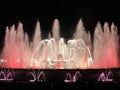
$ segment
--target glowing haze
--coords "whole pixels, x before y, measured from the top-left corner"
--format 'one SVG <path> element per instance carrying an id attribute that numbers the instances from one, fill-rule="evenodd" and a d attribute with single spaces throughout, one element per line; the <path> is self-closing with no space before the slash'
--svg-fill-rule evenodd
<path id="1" fill-rule="evenodd" d="M 108 24 L 109 23 L 105 23 L 103 27 L 103 29 L 99 22 L 95 28 L 93 42 L 91 42 L 91 34 L 85 30 L 82 20 L 79 20 L 75 33 L 73 35 L 73 39 L 69 40 L 65 43 L 64 38 L 60 37 L 60 25 L 58 19 L 55 19 L 53 23 L 52 31 L 52 35 L 49 34 L 48 39 L 41 39 L 41 31 L 40 24 L 41 23 L 37 22 L 32 42 L 29 42 L 29 38 L 27 33 L 24 32 L 22 23 L 20 21 L 16 30 L 14 24 L 10 29 L 6 26 L 6 32 L 5 36 L 4 45 L 1 55 L 0 60 L 0 67 L 11 68 L 23 68 L 28 69 L 26 68 L 31 68 L 36 69 L 34 68 L 41 69 L 81 69 L 100 68 L 115 68 L 119 67 L 119 62 L 118 58 L 119 50 L 119 39 L 117 31 L 117 28 L 113 23 L 110 28 Z"/>

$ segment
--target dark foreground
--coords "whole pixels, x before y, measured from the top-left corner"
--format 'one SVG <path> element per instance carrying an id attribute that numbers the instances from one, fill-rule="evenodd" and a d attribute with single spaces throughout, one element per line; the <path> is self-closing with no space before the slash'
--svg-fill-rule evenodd
<path id="1" fill-rule="evenodd" d="M 72 83 L 56 82 L 50 82 L 52 83 L 46 82 L 36 82 L 32 83 L 28 82 L 0 82 L 0 90 L 39 90 L 43 89 L 41 90 L 50 89 L 48 90 L 55 89 L 70 89 L 68 90 L 74 89 L 85 90 L 83 89 L 88 90 L 92 90 L 90 89 L 95 90 L 103 90 L 101 89 L 106 90 L 104 89 L 109 90 L 120 90 L 120 82 L 95 82 L 89 81 L 91 82 L 80 82 Z"/>
<path id="2" fill-rule="evenodd" d="M 8 69 L 1 69 L 0 72 L 0 90 L 43 90 L 47 89 L 51 90 L 56 89 L 54 90 L 61 89 L 59 90 L 65 89 L 69 90 L 73 89 L 80 90 L 106 90 L 120 90 L 120 68 L 116 69 L 110 69 L 110 73 L 111 72 L 109 75 L 109 70 L 103 69 L 98 69 L 80 70 L 33 70 L 15 69 L 12 70 Z M 103 74 L 100 73 L 105 73 L 105 75 L 109 76 L 110 80 L 113 79 L 113 81 L 98 81 L 99 76 Z M 64 82 L 64 80 L 74 80 L 74 76 L 76 76 L 76 82 Z M 4 78 L 12 79 L 12 81 L 4 81 L 1 79 L 6 79 Z M 35 82 L 30 82 L 30 80 L 34 80 L 35 78 Z M 42 83 L 41 81 L 42 79 Z"/>

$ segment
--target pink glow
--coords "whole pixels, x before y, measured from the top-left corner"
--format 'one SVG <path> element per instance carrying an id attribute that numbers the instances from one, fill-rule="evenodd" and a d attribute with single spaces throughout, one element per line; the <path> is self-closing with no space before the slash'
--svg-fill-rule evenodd
<path id="1" fill-rule="evenodd" d="M 84 28 L 82 20 L 79 21 L 77 27 L 76 26 L 76 31 L 73 36 L 73 39 L 69 40 L 65 44 L 64 38 L 60 37 L 59 30 L 60 32 L 60 27 L 59 22 L 56 18 L 53 23 L 53 26 L 52 31 L 53 35 L 52 37 L 49 33 L 48 39 L 41 40 L 41 31 L 40 24 L 41 23 L 37 22 L 34 35 L 33 40 L 32 42 L 29 42 L 29 38 L 27 34 L 23 31 L 23 27 L 22 23 L 19 22 L 17 30 L 15 30 L 15 26 L 13 25 L 9 30 L 8 26 L 6 29 L 6 33 L 5 38 L 3 51 L 2 51 L 0 59 L 0 65 L 1 67 L 12 68 L 23 68 L 28 69 L 26 68 L 41 69 L 86 69 L 95 68 L 93 69 L 100 68 L 118 68 L 119 66 L 119 58 L 118 60 L 119 52 L 119 47 L 118 49 L 119 43 L 119 38 L 117 34 L 117 27 L 113 24 L 112 24 L 110 29 L 108 23 L 105 23 L 103 27 L 98 23 L 95 29 L 94 38 L 93 42 L 91 42 L 91 37 L 90 32 L 86 32 L 85 28 Z"/>

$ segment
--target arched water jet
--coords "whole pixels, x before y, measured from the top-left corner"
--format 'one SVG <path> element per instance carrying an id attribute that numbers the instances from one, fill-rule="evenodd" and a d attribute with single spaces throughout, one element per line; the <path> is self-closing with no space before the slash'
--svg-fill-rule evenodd
<path id="1" fill-rule="evenodd" d="M 0 71 L 0 80 L 7 80 L 6 75 L 4 71 Z"/>
<path id="2" fill-rule="evenodd" d="M 110 69 L 108 71 L 106 68 L 106 71 L 101 73 L 100 74 L 98 78 L 98 81 L 113 81 L 113 74 Z"/>
<path id="3" fill-rule="evenodd" d="M 81 74 L 78 70 L 77 73 L 76 71 L 73 77 L 73 82 L 79 82 L 83 80 L 81 79 L 83 79 Z"/>
<path id="4" fill-rule="evenodd" d="M 29 82 L 35 82 L 37 79 L 36 72 L 33 70 L 27 73 L 27 78 Z"/>
<path id="5" fill-rule="evenodd" d="M 7 69 L 9 70 L 5 69 L 1 70 L 3 69 L 1 69 L 0 74 L 0 80 L 3 81 L 13 81 L 15 76 L 14 73 L 14 71 L 12 70 Z"/>
<path id="6" fill-rule="evenodd" d="M 42 71 L 37 70 L 39 71 L 37 71 L 33 70 L 27 73 L 27 78 L 29 82 L 37 82 L 35 81 L 40 82 L 45 82 L 46 81 L 46 77 L 44 72 Z"/>
<path id="7" fill-rule="evenodd" d="M 70 73 L 67 73 L 65 78 L 64 82 L 72 82 L 72 77 Z"/>
<path id="8" fill-rule="evenodd" d="M 37 76 L 37 81 L 40 82 L 45 82 L 46 81 L 46 77 L 44 72 L 42 71 L 40 71 Z"/>

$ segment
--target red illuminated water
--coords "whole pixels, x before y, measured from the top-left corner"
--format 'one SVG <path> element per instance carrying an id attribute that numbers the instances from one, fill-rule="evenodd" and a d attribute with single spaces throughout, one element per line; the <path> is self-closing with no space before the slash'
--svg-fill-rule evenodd
<path id="1" fill-rule="evenodd" d="M 27 33 L 24 32 L 22 23 L 19 22 L 18 27 L 19 28 L 15 29 L 15 26 L 10 27 L 10 30 L 7 26 L 5 35 L 4 46 L 1 54 L 0 61 L 0 67 L 11 68 L 23 68 L 28 69 L 26 68 L 31 68 L 36 69 L 34 68 L 41 69 L 81 69 L 100 68 L 118 68 L 119 66 L 119 58 L 118 60 L 119 52 L 119 37 L 117 31 L 117 27 L 113 24 L 112 23 L 111 28 L 106 22 L 103 27 L 98 23 L 94 31 L 94 38 L 92 43 L 91 40 L 91 34 L 85 30 L 82 20 L 79 21 L 77 27 L 76 26 L 76 31 L 73 35 L 73 39 L 67 41 L 67 44 L 64 40 L 64 38 L 60 37 L 60 26 L 59 22 L 56 18 L 53 23 L 52 34 L 51 36 L 49 33 L 48 39 L 41 39 L 41 31 L 40 24 L 41 23 L 37 22 L 34 35 L 33 40 L 32 42 L 29 42 L 29 38 L 27 34 Z"/>

